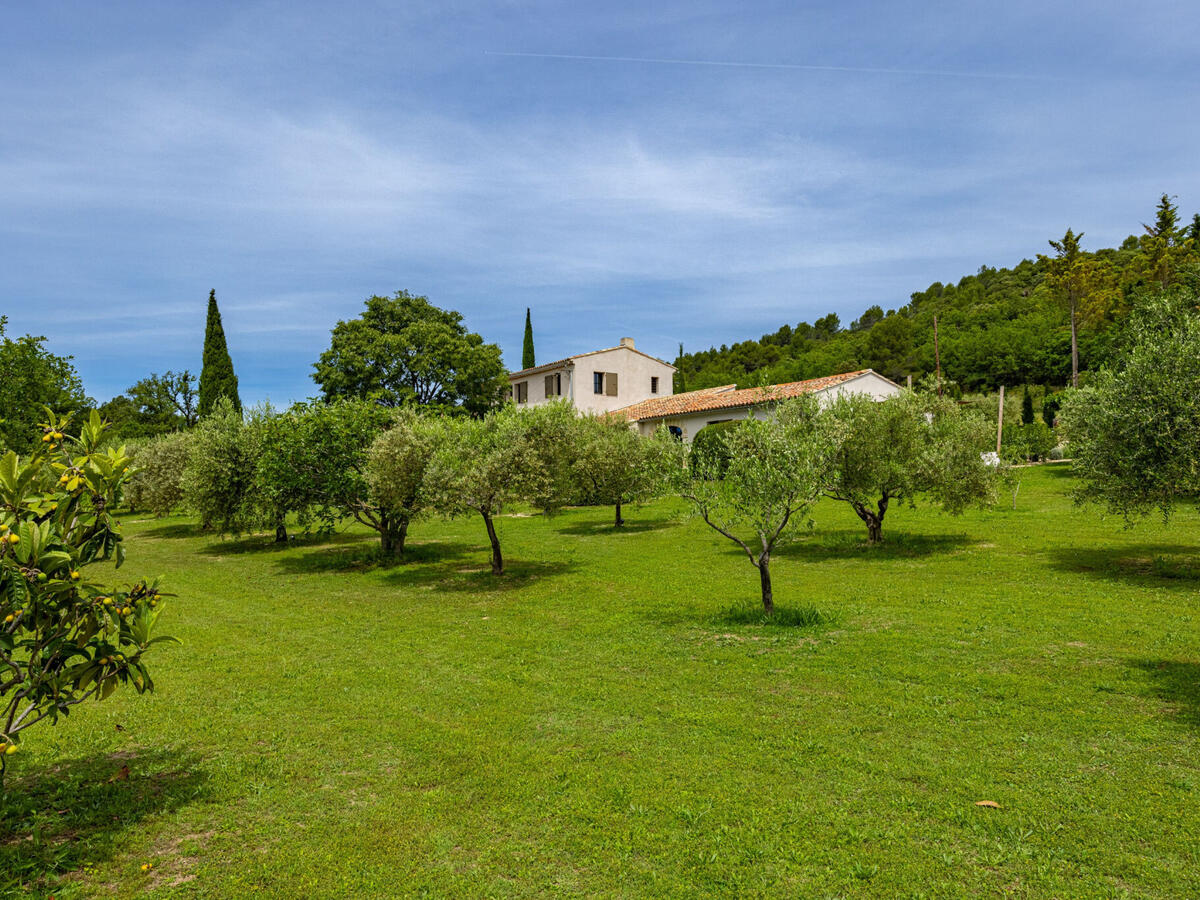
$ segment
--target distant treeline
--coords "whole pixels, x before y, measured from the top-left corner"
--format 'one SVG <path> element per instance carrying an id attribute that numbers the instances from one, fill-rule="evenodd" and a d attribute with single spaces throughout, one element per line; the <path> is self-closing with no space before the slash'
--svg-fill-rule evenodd
<path id="1" fill-rule="evenodd" d="M 1143 291 L 1168 285 L 1183 267 L 1200 260 L 1200 213 L 1184 224 L 1169 196 L 1162 196 L 1153 222 L 1115 248 L 1086 252 L 1077 249 L 1080 235 L 1069 231 L 1064 239 L 1050 243 L 1055 253 L 999 270 L 987 266 L 953 284 L 936 283 L 910 296 L 910 303 L 891 311 L 874 305 L 846 327 L 835 313 L 793 326 L 787 324 L 762 338 L 692 353 L 681 353 L 677 360 L 676 391 L 733 383 L 743 385 L 783 383 L 869 367 L 894 380 L 916 379 L 935 372 L 934 320 L 937 316 L 943 376 L 965 391 L 985 391 L 1004 385 L 1029 384 L 1066 385 L 1071 379 L 1071 310 L 1074 305 L 1078 335 L 1080 372 L 1101 367 L 1111 359 L 1119 326 Z"/>

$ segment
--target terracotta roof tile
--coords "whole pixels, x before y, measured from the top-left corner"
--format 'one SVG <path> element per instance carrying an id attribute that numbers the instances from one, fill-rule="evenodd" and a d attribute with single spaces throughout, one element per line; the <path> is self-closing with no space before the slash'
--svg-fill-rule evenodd
<path id="1" fill-rule="evenodd" d="M 870 368 L 857 371 L 797 382 L 737 390 L 735 385 L 705 389 L 645 400 L 614 412 L 630 421 L 639 421 L 708 411 L 752 406 L 766 402 L 790 398 L 832 387 L 873 372 Z"/>

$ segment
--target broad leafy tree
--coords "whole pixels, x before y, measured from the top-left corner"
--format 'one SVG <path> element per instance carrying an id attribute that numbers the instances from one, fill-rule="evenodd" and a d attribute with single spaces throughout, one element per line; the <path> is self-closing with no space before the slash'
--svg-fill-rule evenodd
<path id="1" fill-rule="evenodd" d="M 843 395 L 823 415 L 838 421 L 843 437 L 838 446 L 823 491 L 828 498 L 847 503 L 866 526 L 871 544 L 883 541 L 883 522 L 891 504 L 899 502 L 913 506 L 921 496 L 955 515 L 970 506 L 993 502 L 999 476 L 996 468 L 985 463 L 981 455 L 993 433 L 991 424 L 983 416 L 963 409 L 949 399 L 906 391 L 879 402 L 863 395 Z"/>
<path id="2" fill-rule="evenodd" d="M 153 634 L 165 601 L 152 581 L 139 580 L 120 588 L 106 587 L 86 575 L 93 563 L 123 563 L 124 547 L 118 522 L 112 517 L 129 475 L 129 460 L 120 449 L 103 449 L 105 425 L 95 411 L 74 438 L 66 421 L 53 416 L 35 431 L 35 452 L 23 458 L 10 450 L 0 458 L 0 778 L 27 730 L 41 723 L 53 724 L 89 698 L 106 699 L 120 686 L 130 686 L 139 693 L 154 689 L 144 658 L 155 644 L 174 639 Z"/>
<path id="3" fill-rule="evenodd" d="M 1098 501 L 1130 520 L 1157 508 L 1166 517 L 1177 503 L 1195 501 L 1200 489 L 1200 325 L 1198 278 L 1194 275 L 1160 293 L 1141 297 L 1128 327 L 1124 354 L 1115 366 L 1096 375 L 1089 387 L 1069 393 L 1058 416 L 1070 443 L 1074 470 L 1081 482 L 1078 499 Z"/>
<path id="4" fill-rule="evenodd" d="M 296 513 L 304 524 L 315 522 L 327 529 L 350 517 L 378 532 L 384 552 L 395 551 L 397 534 L 393 518 L 374 501 L 367 478 L 368 451 L 376 437 L 388 427 L 395 414 L 371 401 L 344 400 L 331 403 L 298 404 L 279 416 L 265 420 L 255 478 L 258 501 L 279 540 L 286 540 L 285 520 L 289 514 Z"/>
<path id="5" fill-rule="evenodd" d="M 57 356 L 45 348 L 46 338 L 28 335 L 12 339 L 6 335 L 7 318 L 0 315 L 0 450 L 11 449 L 21 453 L 29 452 L 36 447 L 37 424 L 45 420 L 47 406 L 62 415 L 77 413 L 93 403 L 85 395 L 81 381 L 69 357 Z"/>
<path id="6" fill-rule="evenodd" d="M 202 418 L 213 412 L 224 397 L 236 412 L 241 412 L 241 403 L 238 391 L 238 382 L 228 348 L 214 289 L 209 296 L 202 362 L 202 368 L 198 386 L 197 415 Z"/>
<path id="7" fill-rule="evenodd" d="M 780 404 L 773 419 L 750 418 L 721 434 L 727 445 L 728 466 L 722 474 L 703 454 L 681 477 L 680 491 L 707 525 L 742 549 L 759 572 L 762 602 L 766 615 L 774 615 L 774 598 L 770 569 L 772 554 L 779 545 L 791 538 L 823 493 L 842 437 L 843 426 L 838 419 L 821 414 L 816 399 L 808 395 Z"/>
<path id="8" fill-rule="evenodd" d="M 485 343 L 478 334 L 467 332 L 459 313 L 434 307 L 427 298 L 401 291 L 392 297 L 373 296 L 367 300 L 365 312 L 357 319 L 339 322 L 332 332 L 331 346 L 315 365 L 314 379 L 328 401 L 339 398 L 368 399 L 387 406 L 418 405 L 462 409 L 477 416 L 499 403 L 509 390 L 498 345 Z"/>

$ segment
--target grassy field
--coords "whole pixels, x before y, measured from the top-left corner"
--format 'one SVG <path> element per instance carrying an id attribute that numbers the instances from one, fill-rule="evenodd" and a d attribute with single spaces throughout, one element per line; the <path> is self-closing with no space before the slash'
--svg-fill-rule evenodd
<path id="1" fill-rule="evenodd" d="M 1200 897 L 1200 524 L 1193 512 L 1131 530 L 1070 505 L 1065 467 L 1023 470 L 1016 504 L 954 518 L 897 508 L 889 517 L 886 546 L 873 550 L 849 509 L 823 504 L 814 530 L 778 556 L 774 572 L 780 606 L 816 605 L 831 622 L 803 629 L 740 623 L 728 610 L 757 601 L 757 571 L 672 501 L 630 511 L 624 533 L 612 531 L 610 509 L 572 509 L 555 518 L 505 517 L 500 526 L 511 574 L 491 578 L 481 522 L 427 522 L 413 528 L 413 562 L 384 569 L 365 564 L 366 534 L 277 548 L 265 537 L 217 540 L 182 520 L 129 520 L 131 574 L 163 574 L 178 595 L 164 619 L 185 644 L 157 656 L 158 694 L 86 706 L 57 728 L 30 733 L 11 773 L 0 829 L 0 883 L 7 896 L 360 897 L 389 896 Z"/>

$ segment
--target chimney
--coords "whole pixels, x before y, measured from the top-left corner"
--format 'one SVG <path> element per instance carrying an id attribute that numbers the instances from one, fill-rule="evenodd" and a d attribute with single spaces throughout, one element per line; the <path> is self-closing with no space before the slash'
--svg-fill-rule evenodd
<path id="1" fill-rule="evenodd" d="M 631 349 L 635 349 L 635 340 L 631 337 L 622 337 L 620 340 L 620 346 L 626 348 Z"/>

